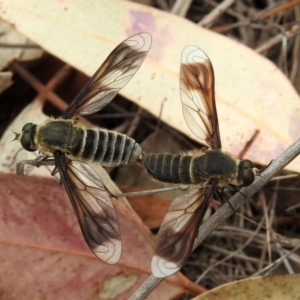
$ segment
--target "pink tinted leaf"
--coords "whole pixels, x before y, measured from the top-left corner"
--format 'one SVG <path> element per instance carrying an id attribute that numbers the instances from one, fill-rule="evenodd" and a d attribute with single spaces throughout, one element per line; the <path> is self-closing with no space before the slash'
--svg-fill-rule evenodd
<path id="1" fill-rule="evenodd" d="M 20 176 L 0 173 L 0 215 L 0 258 L 1 264 L 0 275 L 1 279 L 0 283 L 1 295 L 2 299 L 32 299 L 37 298 L 58 299 L 98 299 L 104 293 L 112 295 L 111 299 L 127 299 L 150 274 L 150 264 L 153 248 L 152 236 L 148 230 L 138 218 L 119 201 L 114 201 L 114 203 L 121 227 L 123 250 L 119 263 L 115 265 L 108 265 L 102 262 L 95 257 L 85 243 L 73 210 L 64 190 L 59 184 L 52 179 L 30 176 Z M 160 285 L 151 295 L 149 299 L 165 298 L 173 298 L 187 290 L 194 292 L 201 290 L 179 273 L 171 279 Z M 113 286 L 118 283 L 120 287 L 116 290 Z"/>

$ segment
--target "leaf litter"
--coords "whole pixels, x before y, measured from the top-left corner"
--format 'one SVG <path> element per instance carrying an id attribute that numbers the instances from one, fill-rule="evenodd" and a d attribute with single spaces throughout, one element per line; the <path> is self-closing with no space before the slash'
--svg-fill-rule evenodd
<path id="1" fill-rule="evenodd" d="M 264 275 L 273 276 L 297 272 L 299 261 L 297 249 L 299 242 L 298 202 L 299 184 L 298 174 L 291 178 L 292 172 L 282 171 L 277 180 L 271 182 L 264 188 L 224 224 L 218 227 L 192 255 L 189 261 L 182 271 L 191 279 L 207 288 L 213 288 L 227 282 L 238 280 L 258 273 L 262 269 Z M 210 12 L 219 4 L 212 0 L 205 0 L 203 4 L 195 0 L 186 11 L 187 18 L 198 24 L 205 17 L 205 26 L 211 30 L 235 39 L 252 48 L 274 62 L 288 77 L 295 87 L 299 87 L 300 78 L 298 69 L 299 53 L 299 28 L 296 22 L 300 7 L 291 5 L 287 8 L 282 1 L 277 1 L 275 7 L 269 7 L 263 2 L 254 4 L 235 3 L 217 13 L 217 17 Z M 158 120 L 137 106 L 128 102 L 119 96 L 111 105 L 101 112 L 101 117 L 96 121 L 99 125 L 108 128 L 119 128 L 125 133 L 131 132 L 133 137 L 141 143 L 156 131 L 157 140 L 152 139 L 150 144 L 157 152 L 164 151 L 177 153 L 181 150 L 193 149 L 199 147 L 194 141 L 184 137 L 164 123 L 166 119 L 165 114 Z M 282 119 L 286 115 L 292 122 L 289 129 L 289 137 L 297 137 L 299 132 L 298 105 L 291 101 L 282 103 L 271 103 L 273 107 L 284 105 L 288 106 L 297 113 L 293 117 L 285 110 L 281 111 Z M 230 120 L 233 114 L 230 110 L 221 117 L 222 140 L 228 140 L 233 126 Z M 228 94 L 223 92 L 222 80 L 232 90 L 237 83 L 236 78 L 231 78 L 231 85 L 222 76 L 219 80 L 221 97 L 217 104 L 219 112 L 227 109 L 223 104 L 223 93 L 228 98 Z M 272 145 L 273 141 L 259 139 L 253 145 L 252 151 L 261 151 L 266 147 L 266 157 L 275 157 L 275 152 L 271 153 L 268 145 Z M 239 126 L 239 135 L 235 142 L 228 143 L 230 149 L 237 148 L 239 153 L 250 138 L 242 135 L 244 129 Z M 137 171 L 128 170 L 127 177 L 139 178 L 139 182 L 151 182 L 148 175 L 140 168 L 136 168 Z M 122 172 L 126 174 L 126 167 L 119 170 L 109 170 L 113 179 L 121 187 L 125 181 Z M 162 10 L 172 10 L 172 3 L 160 0 L 157 7 Z M 172 85 L 176 93 L 176 107 L 180 105 L 177 81 L 173 79 Z M 174 141 L 160 142 L 158 136 L 170 135 Z M 238 109 L 234 107 L 234 113 L 237 123 L 241 121 Z M 161 200 L 154 195 L 152 202 L 160 207 Z M 157 224 L 155 215 L 151 221 L 151 214 L 147 214 L 148 222 Z M 140 117 L 134 120 L 138 123 L 133 127 L 131 123 L 137 111 Z M 171 110 L 169 101 L 165 101 L 163 110 Z M 140 185 L 134 180 L 130 188 L 140 189 Z M 146 213 L 147 206 L 141 205 L 136 209 Z M 265 130 L 263 121 L 258 128 L 263 135 Z M 177 13 L 184 16 L 184 8 L 177 8 Z M 179 56 L 177 56 L 175 69 L 179 70 Z M 70 95 L 75 87 L 68 85 L 67 88 Z M 292 91 L 290 98 L 287 93 L 284 98 L 291 100 L 294 96 Z M 255 69 L 261 73 L 260 65 L 254 64 Z M 216 69 L 218 75 L 220 67 L 217 58 Z M 208 45 L 216 40 L 212 36 L 210 41 L 206 41 Z M 64 100 L 70 101 L 72 97 L 65 96 Z M 106 114 L 116 116 L 105 119 Z M 183 296 L 179 299 L 189 299 L 190 296 Z M 132 100 L 135 94 L 127 94 Z M 227 54 L 225 42 L 223 52 Z M 153 76 L 160 77 L 157 71 Z M 296 164 L 292 169 L 299 170 Z M 151 181 L 156 187 L 159 183 Z M 194 45 L 198 41 L 194 36 Z M 147 183 L 147 189 L 153 185 Z M 261 99 L 266 94 L 261 92 Z M 177 49 L 178 54 L 183 49 Z M 233 66 L 235 61 L 229 61 Z M 173 200 L 174 195 L 168 197 Z M 245 81 L 248 77 L 240 79 Z M 53 108 L 48 109 L 49 114 Z M 261 91 L 267 91 L 266 87 Z M 255 162 L 261 162 L 258 158 Z M 144 108 L 149 108 L 144 104 Z"/>

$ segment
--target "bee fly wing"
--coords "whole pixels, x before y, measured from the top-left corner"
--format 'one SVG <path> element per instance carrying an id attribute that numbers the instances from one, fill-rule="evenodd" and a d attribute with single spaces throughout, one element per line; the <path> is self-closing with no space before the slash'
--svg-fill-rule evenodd
<path id="1" fill-rule="evenodd" d="M 121 88 L 125 86 L 139 69 L 145 58 L 151 46 L 151 36 L 146 33 L 140 33 L 130 37 L 117 46 L 110 54 L 84 87 L 68 107 L 61 117 L 67 119 L 72 118 L 75 114 L 86 115 L 94 113 L 100 110 L 110 102 L 114 98 Z"/>
<path id="2" fill-rule="evenodd" d="M 212 65 L 206 54 L 200 49 L 195 46 L 188 46 L 182 51 L 180 74 L 180 94 L 183 107 L 183 114 L 186 122 L 191 131 L 200 139 L 213 149 L 221 149 L 221 142 L 219 130 L 217 111 L 215 102 L 214 83 L 214 73 Z"/>
<path id="3" fill-rule="evenodd" d="M 188 258 L 192 250 L 194 241 L 198 231 L 201 222 L 204 216 L 209 204 L 215 190 L 215 186 L 210 184 L 198 189 L 193 189 L 188 193 L 174 199 L 162 223 L 157 236 L 155 249 L 151 264 L 151 267 L 153 275 L 159 278 L 169 276 L 178 271 Z"/>
<path id="4" fill-rule="evenodd" d="M 118 220 L 110 197 L 110 193 L 106 190 L 104 184 L 98 174 L 87 164 L 77 161 L 72 161 L 63 154 L 55 152 L 56 163 L 60 173 L 62 183 L 66 190 L 76 215 L 86 242 L 90 248 L 99 259 L 108 264 L 113 264 L 117 263 L 121 255 L 121 240 Z"/>

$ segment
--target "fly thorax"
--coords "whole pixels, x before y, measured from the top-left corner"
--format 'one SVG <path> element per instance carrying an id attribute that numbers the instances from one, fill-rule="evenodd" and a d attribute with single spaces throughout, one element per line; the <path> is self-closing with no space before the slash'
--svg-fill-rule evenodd
<path id="1" fill-rule="evenodd" d="M 257 176 L 259 176 L 259 172 L 258 169 L 256 169 L 253 163 L 249 160 L 243 160 L 239 162 L 238 167 L 237 181 L 238 185 L 243 186 L 248 186 L 252 184 Z"/>
<path id="2" fill-rule="evenodd" d="M 73 126 L 72 120 L 65 120 L 59 119 L 55 120 L 53 119 L 49 119 L 39 126 L 37 134 L 37 138 L 39 145 L 40 150 L 44 153 L 53 153 L 53 151 L 58 150 L 62 151 L 64 153 L 70 153 L 72 149 L 76 146 L 76 143 L 80 142 L 80 134 L 77 128 Z"/>
<path id="3" fill-rule="evenodd" d="M 227 184 L 235 181 L 234 179 L 236 175 L 237 170 L 237 166 L 236 159 L 230 155 L 219 150 L 208 150 L 206 153 L 194 159 L 194 173 L 196 178 L 197 176 L 199 180 L 202 179 L 208 180 L 211 179 L 218 179 L 221 183 L 223 182 Z"/>

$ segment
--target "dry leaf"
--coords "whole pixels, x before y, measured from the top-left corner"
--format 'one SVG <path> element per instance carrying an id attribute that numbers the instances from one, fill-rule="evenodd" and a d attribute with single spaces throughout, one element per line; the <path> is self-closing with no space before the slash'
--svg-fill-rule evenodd
<path id="1" fill-rule="evenodd" d="M 6 22 L 0 19 L 0 33 L 1 31 L 0 39 L 0 43 L 8 46 L 10 45 L 14 46 L 19 45 L 19 47 L 1 47 L 0 58 L 0 70 L 7 66 L 13 59 L 17 59 L 23 61 L 35 59 L 40 57 L 44 51 L 39 47 L 34 48 L 30 48 L 22 47 L 28 45 L 28 43 L 32 44 L 25 36 L 21 34 L 12 26 L 11 26 Z"/>
<path id="2" fill-rule="evenodd" d="M 153 244 L 148 229 L 119 201 L 114 202 L 121 228 L 122 239 L 124 247 L 120 262 L 115 265 L 108 265 L 98 260 L 88 248 L 82 237 L 74 212 L 63 188 L 52 179 L 30 176 L 21 176 L 0 173 L 0 203 L 1 209 L 0 228 L 0 254 L 1 266 L 0 275 L 1 279 L 0 286 L 2 299 L 32 299 L 37 298 L 58 299 L 100 299 L 108 299 L 102 295 L 113 295 L 111 299 L 127 299 L 150 274 L 150 265 Z M 166 299 L 173 298 L 187 290 L 194 292 L 200 289 L 181 275 L 177 274 L 159 286 L 148 299 Z"/>
<path id="3" fill-rule="evenodd" d="M 147 59 L 138 73 L 124 89 L 121 93 L 158 117 L 162 101 L 165 102 L 161 120 L 195 139 L 186 125 L 181 112 L 178 78 L 181 52 L 186 45 L 193 44 L 203 49 L 211 59 L 215 70 L 217 104 L 223 145 L 223 149 L 238 155 L 257 130 L 259 135 L 244 156 L 258 163 L 267 164 L 299 136 L 300 122 L 300 106 L 299 97 L 289 81 L 273 63 L 238 42 L 204 29 L 180 17 L 149 7 L 126 1 L 87 1 L 83 0 L 69 1 L 47 1 L 29 0 L 25 2 L 17 0 L 0 0 L 0 16 L 13 24 L 21 32 L 48 51 L 91 76 L 99 65 L 116 45 L 129 36 L 142 31 L 150 33 L 153 38 L 152 48 Z M 289 169 L 300 171 L 299 157 L 289 165 Z"/>
<path id="4" fill-rule="evenodd" d="M 134 210 L 139 216 L 145 225 L 152 229 L 159 228 L 160 225 L 167 212 L 170 205 L 172 201 L 170 199 L 161 197 L 155 194 L 150 195 L 141 196 L 133 197 L 129 197 L 128 200 L 130 204 Z M 137 192 L 136 190 L 130 189 L 122 189 L 123 193 Z"/>
<path id="5" fill-rule="evenodd" d="M 35 99 L 31 104 L 24 108 L 22 112 L 13 121 L 6 130 L 1 138 L 0 143 L 0 171 L 7 172 L 16 172 L 15 164 L 16 160 L 33 159 L 39 154 L 26 151 L 22 148 L 19 142 L 13 140 L 15 136 L 13 132 L 20 132 L 22 128 L 26 123 L 31 122 L 38 124 L 44 121 L 48 117 L 42 112 L 43 104 L 39 99 Z M 35 174 L 39 175 L 50 176 L 50 172 L 45 168 L 33 168 L 31 174 Z"/>
<path id="6" fill-rule="evenodd" d="M 299 299 L 300 291 L 299 283 L 300 275 L 293 275 L 291 276 L 280 276 L 272 278 L 255 277 L 242 280 L 231 283 L 225 284 L 209 291 L 197 297 L 193 298 L 193 300 L 215 300 L 220 299 L 224 300 L 237 299 L 243 300 L 254 299 L 277 299 L 292 300 Z"/>

